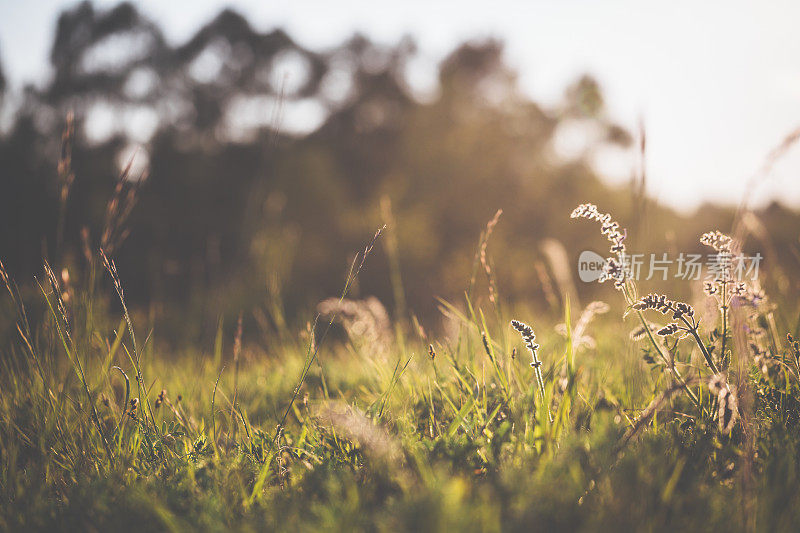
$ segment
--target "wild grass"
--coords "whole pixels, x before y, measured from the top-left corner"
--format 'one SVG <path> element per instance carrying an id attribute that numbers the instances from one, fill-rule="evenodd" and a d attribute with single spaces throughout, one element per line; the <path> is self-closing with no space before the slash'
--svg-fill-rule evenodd
<path id="1" fill-rule="evenodd" d="M 374 238 L 357 257 L 341 299 L 320 305 L 327 321 L 266 355 L 258 346 L 243 346 L 238 332 L 231 354 L 163 356 L 149 337 L 142 343 L 125 304 L 124 285 L 111 258 L 100 256 L 120 303 L 121 315 L 85 298 L 73 279 L 73 296 L 65 301 L 63 283 L 49 267 L 40 293 L 47 311 L 33 322 L 14 282 L 0 269 L 9 299 L 16 311 L 16 337 L 3 356 L 0 432 L 4 529 L 337 529 L 566 529 L 700 527 L 716 525 L 739 529 L 791 526 L 793 517 L 789 502 L 797 502 L 798 349 L 795 341 L 749 339 L 761 351 L 743 379 L 752 397 L 744 407 L 730 375 L 729 356 L 721 349 L 724 330 L 703 340 L 691 307 L 663 296 L 636 297 L 632 279 L 621 286 L 629 314 L 655 310 L 675 320 L 679 331 L 648 331 L 643 360 L 628 349 L 624 323 L 585 317 L 573 324 L 568 305 L 560 329 L 542 324 L 537 338 L 532 327 L 514 320 L 520 339 L 504 334 L 509 325 L 488 317 L 468 299 L 462 306 L 443 302 L 443 312 L 461 327 L 458 336 L 429 342 L 409 334 L 400 345 L 377 302 L 347 300 L 347 289 L 368 260 Z M 338 319 L 345 320 L 347 342 L 326 342 L 326 332 Z M 687 340 L 667 342 L 662 335 L 680 332 Z M 587 313 L 608 307 L 595 301 Z M 517 354 L 530 354 L 530 365 Z"/>
<path id="2" fill-rule="evenodd" d="M 733 279 L 729 264 L 740 243 L 717 231 L 700 238 L 720 256 L 723 266 L 705 288 L 718 316 L 701 318 L 694 305 L 655 293 L 643 296 L 625 263 L 627 231 L 592 204 L 581 204 L 571 216 L 596 221 L 612 246 L 603 278 L 618 290 L 576 312 L 567 289 L 559 296 L 564 311 L 558 320 L 502 301 L 487 244 L 501 212 L 490 221 L 477 246 L 474 272 L 461 302 L 440 301 L 450 334 L 430 337 L 413 317 L 391 320 L 379 301 L 350 294 L 386 228 L 377 231 L 355 257 L 339 298 L 324 300 L 306 327 L 293 330 L 278 301 L 267 306 L 275 342 L 248 341 L 241 317 L 231 339 L 220 326 L 215 344 L 170 354 L 126 306 L 125 283 L 110 252 L 125 236 L 120 219 L 136 201 L 122 180 L 109 207 L 111 214 L 98 251 L 85 251 L 87 266 L 79 272 L 45 262 L 38 295 L 22 292 L 0 263 L 0 281 L 5 288 L 3 320 L 13 324 L 11 338 L 3 339 L 0 380 L 0 527 L 5 530 L 541 530 L 793 530 L 800 519 L 800 353 L 796 303 L 782 294 L 771 300 L 759 284 L 743 285 Z M 482 299 L 474 283 L 478 274 L 488 277 L 488 293 Z M 401 295 L 403 287 L 395 257 L 392 283 Z M 385 221 L 393 221 L 388 200 L 383 207 Z M 389 253 L 401 253 L 393 239 Z"/>

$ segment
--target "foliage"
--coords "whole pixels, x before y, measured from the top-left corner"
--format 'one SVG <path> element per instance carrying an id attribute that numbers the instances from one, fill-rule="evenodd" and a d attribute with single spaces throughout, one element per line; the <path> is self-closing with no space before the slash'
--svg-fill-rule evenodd
<path id="1" fill-rule="evenodd" d="M 755 325 L 775 320 L 776 305 L 751 310 L 753 364 L 749 352 L 737 353 L 739 387 L 728 386 L 733 374 L 714 386 L 686 376 L 708 372 L 676 354 L 692 352 L 651 338 L 645 361 L 655 361 L 652 350 L 674 353 L 673 363 L 651 367 L 623 342 L 627 325 L 598 315 L 609 307 L 595 301 L 574 323 L 568 305 L 558 335 L 534 332 L 529 325 L 513 321 L 521 339 L 509 328 L 498 301 L 488 316 L 467 297 L 462 306 L 442 301 L 441 310 L 455 328 L 453 336 L 436 341 L 401 328 L 391 331 L 376 301 L 349 301 L 347 294 L 380 237 L 380 231 L 357 256 L 340 300 L 325 303 L 326 320 L 264 349 L 243 343 L 240 330 L 229 349 L 219 337 L 212 353 L 190 352 L 165 356 L 148 334 L 143 342 L 126 310 L 124 289 L 113 260 L 101 253 L 92 270 L 104 267 L 122 304 L 120 317 L 102 298 L 76 289 L 75 281 L 50 269 L 39 298 L 46 303 L 38 320 L 4 269 L 1 274 L 16 315 L 16 336 L 5 345 L 0 402 L 0 445 L 2 461 L 2 528 L 11 529 L 219 530 L 223 529 L 562 530 L 708 528 L 791 530 L 798 501 L 799 344 L 790 336 L 786 344 Z M 742 414 L 729 425 L 717 393 L 726 386 L 741 398 Z M 671 300 L 646 297 L 633 310 L 679 306 Z M 342 312 L 348 335 L 338 341 L 326 336 Z M 522 355 L 527 347 L 535 362 L 529 366 Z M 722 342 L 724 331 L 703 348 Z"/>

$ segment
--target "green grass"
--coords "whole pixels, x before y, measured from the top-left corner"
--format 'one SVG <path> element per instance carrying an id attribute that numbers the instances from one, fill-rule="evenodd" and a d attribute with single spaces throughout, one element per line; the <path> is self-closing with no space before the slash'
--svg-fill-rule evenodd
<path id="1" fill-rule="evenodd" d="M 214 346 L 168 352 L 129 316 L 124 306 L 124 287 L 110 261 L 106 265 L 120 297 L 116 302 L 100 296 L 98 264 L 80 282 L 65 288 L 54 273 L 35 294 L 22 295 L 10 279 L 3 309 L 5 338 L 0 377 L 0 528 L 7 530 L 155 531 L 162 530 L 528 530 L 706 530 L 716 527 L 739 531 L 793 530 L 800 519 L 800 411 L 796 353 L 775 324 L 788 324 L 796 314 L 794 302 L 780 301 L 745 318 L 764 328 L 764 353 L 754 359 L 725 328 L 717 338 L 703 325 L 697 337 L 710 350 L 727 338 L 731 356 L 713 356 L 728 367 L 728 382 L 737 382 L 741 416 L 729 434 L 718 426 L 718 399 L 706 385 L 711 375 L 702 350 L 691 337 L 666 344 L 654 335 L 632 342 L 629 335 L 640 316 L 624 305 L 637 297 L 608 288 L 609 311 L 586 323 L 567 300 L 559 334 L 554 318 L 521 309 L 515 315 L 535 329 L 543 382 L 540 387 L 523 340 L 508 326 L 507 305 L 441 302 L 452 333 L 430 340 L 404 324 L 380 325 L 363 302 L 344 301 L 356 315 L 321 317 L 314 328 L 276 328 L 272 340 L 241 344 L 219 332 Z M 349 334 L 327 338 L 329 324 L 343 321 Z M 670 354 L 682 374 L 679 382 L 658 353 Z M 269 306 L 274 324 L 285 324 L 278 305 Z M 361 268 L 356 261 L 342 298 Z"/>

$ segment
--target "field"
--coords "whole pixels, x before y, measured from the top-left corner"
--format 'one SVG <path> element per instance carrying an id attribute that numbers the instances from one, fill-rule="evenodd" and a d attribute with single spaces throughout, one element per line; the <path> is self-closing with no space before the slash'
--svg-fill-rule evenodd
<path id="1" fill-rule="evenodd" d="M 800 519 L 799 387 L 796 301 L 732 279 L 730 269 L 709 282 L 697 309 L 667 296 L 638 294 L 637 283 L 618 262 L 629 244 L 621 227 L 591 204 L 583 204 L 563 220 L 611 242 L 604 301 L 577 306 L 567 298 L 560 319 L 506 303 L 498 293 L 488 246 L 495 218 L 478 241 L 472 277 L 460 302 L 439 301 L 447 330 L 430 336 L 414 321 L 392 323 L 378 300 L 353 300 L 349 293 L 390 228 L 383 228 L 358 251 L 340 297 L 324 301 L 305 324 L 287 325 L 279 299 L 267 304 L 270 332 L 262 341 L 243 342 L 241 319 L 232 337 L 220 322 L 214 346 L 179 349 L 158 343 L 125 304 L 125 283 L 111 258 L 100 252 L 80 277 L 47 266 L 37 284 L 18 285 L 2 269 L 5 352 L 0 377 L 0 528 L 7 530 L 155 531 L 176 530 L 711 530 L 760 531 L 793 530 Z M 733 256 L 737 242 L 721 233 L 707 233 L 701 241 L 723 257 Z M 475 278 L 488 278 L 488 294 L 478 294 Z"/>
<path id="2" fill-rule="evenodd" d="M 800 531 L 800 198 L 797 183 L 799 56 L 791 6 L 692 6 L 692 16 L 622 3 L 524 2 L 437 4 L 342 2 L 99 2 L 0 3 L 0 461 L 0 531 Z"/>

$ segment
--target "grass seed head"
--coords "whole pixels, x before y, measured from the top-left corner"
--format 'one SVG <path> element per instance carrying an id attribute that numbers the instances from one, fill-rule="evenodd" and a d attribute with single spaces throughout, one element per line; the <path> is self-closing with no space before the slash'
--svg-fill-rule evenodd
<path id="1" fill-rule="evenodd" d="M 738 418 L 738 402 L 734 388 L 728 383 L 726 377 L 720 373 L 712 376 L 707 384 L 710 391 L 717 396 L 718 406 L 718 411 L 717 416 L 720 432 L 724 434 L 729 434 L 732 430 Z"/>
<path id="2" fill-rule="evenodd" d="M 678 325 L 675 323 L 671 323 L 657 331 L 657 334 L 661 336 L 669 336 L 674 334 L 678 332 Z"/>
<path id="3" fill-rule="evenodd" d="M 520 321 L 512 320 L 510 325 L 520 334 L 524 341 L 526 346 L 530 352 L 533 360 L 531 364 L 534 368 L 538 368 L 541 364 L 537 357 L 537 350 L 540 346 L 535 343 L 535 334 L 532 328 L 528 325 Z"/>
<path id="4" fill-rule="evenodd" d="M 601 232 L 612 244 L 610 251 L 615 255 L 620 256 L 624 254 L 626 250 L 624 243 L 627 234 L 627 230 L 621 227 L 619 223 L 613 220 L 609 213 L 600 213 L 596 205 L 589 203 L 578 205 L 572 212 L 569 218 L 585 218 L 599 222 L 601 225 Z"/>
<path id="5" fill-rule="evenodd" d="M 700 238 L 700 243 L 710 247 L 720 253 L 725 253 L 730 254 L 732 250 L 733 240 L 730 236 L 724 234 L 717 230 L 705 233 Z"/>
<path id="6" fill-rule="evenodd" d="M 663 294 L 650 293 L 637 301 L 632 307 L 637 310 L 654 310 L 666 315 L 672 313 L 673 320 L 679 320 L 683 318 L 693 319 L 695 312 L 692 306 L 686 303 L 672 300 Z"/>

